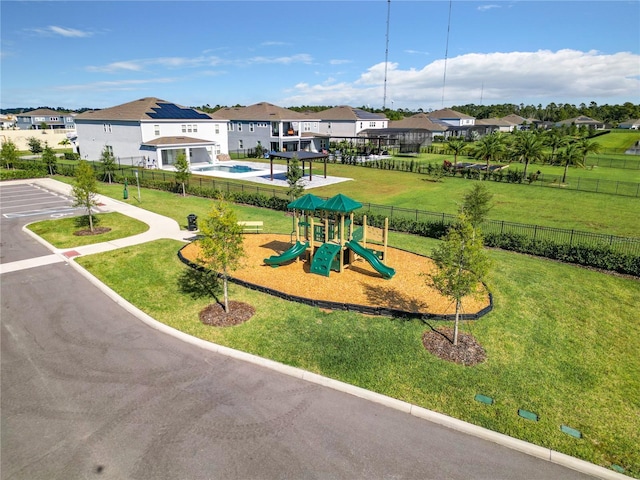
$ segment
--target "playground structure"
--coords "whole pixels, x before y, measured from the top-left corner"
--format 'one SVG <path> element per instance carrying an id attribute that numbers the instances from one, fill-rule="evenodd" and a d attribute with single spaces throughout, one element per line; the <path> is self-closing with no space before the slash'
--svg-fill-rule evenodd
<path id="1" fill-rule="evenodd" d="M 354 220 L 354 211 L 362 207 L 362 204 L 343 195 L 339 194 L 325 201 L 311 194 L 308 194 L 288 204 L 288 208 L 293 210 L 293 219 L 294 225 L 292 235 L 295 235 L 295 243 L 283 253 L 264 259 L 265 264 L 276 267 L 292 260 L 298 261 L 303 255 L 310 264 L 310 272 L 318 275 L 329 276 L 331 270 L 341 272 L 360 258 L 365 259 L 384 279 L 391 279 L 395 274 L 395 270 L 382 262 L 387 258 L 388 219 L 385 219 L 385 226 L 380 234 L 380 229 L 373 229 L 367 225 L 366 216 L 363 216 L 363 225 L 355 229 Z M 367 237 L 374 234 L 381 243 L 382 250 L 367 247 Z"/>

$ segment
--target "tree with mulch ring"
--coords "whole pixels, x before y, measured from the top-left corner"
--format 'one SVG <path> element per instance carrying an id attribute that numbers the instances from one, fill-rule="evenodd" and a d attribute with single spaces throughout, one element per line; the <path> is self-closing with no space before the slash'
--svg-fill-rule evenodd
<path id="1" fill-rule="evenodd" d="M 106 233 L 111 231 L 111 228 L 107 227 L 95 227 L 94 226 L 93 231 L 89 229 L 85 229 L 79 230 L 74 232 L 73 235 L 78 236 L 83 236 L 98 235 Z"/>
<path id="2" fill-rule="evenodd" d="M 225 327 L 239 325 L 249 320 L 255 313 L 254 307 L 244 302 L 233 301 L 229 301 L 229 311 L 225 312 L 224 304 L 218 303 L 213 303 L 204 308 L 199 314 L 200 321 L 204 324 L 219 327 Z"/>
<path id="3" fill-rule="evenodd" d="M 486 353 L 483 348 L 471 334 L 463 333 L 458 333 L 458 341 L 455 346 L 452 340 L 453 336 L 453 329 L 449 328 L 442 328 L 444 329 L 426 331 L 422 337 L 422 342 L 425 348 L 431 353 L 444 360 L 467 366 L 472 366 L 484 362 L 486 358 Z"/>

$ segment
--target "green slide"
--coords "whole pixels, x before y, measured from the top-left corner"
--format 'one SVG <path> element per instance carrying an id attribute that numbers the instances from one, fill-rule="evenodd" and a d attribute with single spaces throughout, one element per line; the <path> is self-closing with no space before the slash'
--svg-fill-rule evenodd
<path id="1" fill-rule="evenodd" d="M 329 275 L 333 261 L 336 256 L 341 250 L 340 245 L 329 243 L 324 243 L 316 252 L 313 257 L 310 269 L 311 273 L 320 274 L 320 275 L 329 276 Z"/>
<path id="2" fill-rule="evenodd" d="M 390 279 L 396 274 L 394 269 L 383 264 L 374 253 L 357 242 L 352 240 L 345 245 L 358 255 L 362 257 L 379 273 L 386 279 Z"/>
<path id="3" fill-rule="evenodd" d="M 274 255 L 268 258 L 264 259 L 264 263 L 273 267 L 276 267 L 286 262 L 294 259 L 302 255 L 309 246 L 308 242 L 303 243 L 298 241 L 298 242 L 280 255 Z"/>

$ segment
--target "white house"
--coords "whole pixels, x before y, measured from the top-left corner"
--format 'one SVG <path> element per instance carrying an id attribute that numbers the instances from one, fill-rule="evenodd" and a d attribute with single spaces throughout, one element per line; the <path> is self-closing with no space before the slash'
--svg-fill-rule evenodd
<path id="1" fill-rule="evenodd" d="M 106 147 L 123 164 L 154 166 L 161 168 L 169 167 L 174 164 L 178 154 L 185 153 L 190 163 L 213 163 L 220 154 L 228 154 L 227 125 L 228 121 L 224 119 L 214 119 L 207 114 L 190 107 L 185 107 L 153 97 L 149 97 L 105 109 L 85 112 L 75 117 L 77 137 L 74 144 L 83 159 L 98 160 Z"/>

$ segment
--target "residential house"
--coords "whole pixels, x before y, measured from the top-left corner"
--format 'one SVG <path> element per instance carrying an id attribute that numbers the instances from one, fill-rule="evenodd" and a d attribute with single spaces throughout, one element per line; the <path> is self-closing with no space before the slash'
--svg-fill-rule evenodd
<path id="1" fill-rule="evenodd" d="M 361 109 L 348 106 L 336 106 L 311 115 L 317 116 L 321 119 L 320 128 L 320 133 L 326 135 L 335 140 L 360 136 L 360 133 L 365 130 L 369 131 L 377 129 L 384 129 L 388 127 L 389 121 L 384 115 L 374 113 Z"/>
<path id="2" fill-rule="evenodd" d="M 595 120 L 586 116 L 582 115 L 571 119 L 564 120 L 556 123 L 555 125 L 559 127 L 564 126 L 569 126 L 574 125 L 577 127 L 585 126 L 592 130 L 602 130 L 606 128 L 605 123 L 601 121 Z"/>
<path id="3" fill-rule="evenodd" d="M 75 128 L 74 121 L 75 113 L 63 112 L 45 108 L 38 109 L 22 113 L 16 115 L 16 124 L 17 128 L 22 130 L 39 129 L 45 128 L 50 129 L 68 129 L 70 130 Z"/>
<path id="4" fill-rule="evenodd" d="M 85 112 L 76 117 L 77 138 L 75 142 L 82 159 L 98 160 L 106 147 L 123 164 L 154 166 L 160 168 L 172 167 L 179 153 L 185 153 L 190 164 L 214 162 L 218 156 L 228 154 L 227 131 L 227 120 L 221 118 L 213 119 L 207 114 L 193 108 L 185 107 L 153 97 L 148 97 L 105 109 Z"/>
<path id="5" fill-rule="evenodd" d="M 0 128 L 4 130 L 7 129 L 11 129 L 15 127 L 16 121 L 14 116 L 10 115 L 0 115 Z"/>
<path id="6" fill-rule="evenodd" d="M 371 131 L 371 134 L 384 136 L 389 140 L 388 144 L 396 144 L 399 148 L 399 153 L 418 153 L 421 147 L 426 147 L 432 144 L 435 136 L 441 136 L 444 138 L 449 127 L 443 124 L 434 122 L 424 113 L 420 113 L 395 121 L 389 122 L 389 128 L 377 131 Z"/>
<path id="7" fill-rule="evenodd" d="M 228 107 L 218 110 L 210 115 L 215 119 L 228 119 L 228 142 L 230 150 L 244 153 L 248 150 L 253 150 L 259 145 L 268 151 L 283 152 L 289 152 L 301 150 L 315 152 L 328 148 L 328 138 L 319 135 L 320 118 L 314 115 L 309 115 L 297 112 L 265 102 L 243 107 Z"/>
<path id="8" fill-rule="evenodd" d="M 475 117 L 464 114 L 448 108 L 427 113 L 428 118 L 435 123 L 437 123 L 447 127 L 447 137 L 452 136 L 456 136 L 469 137 L 471 132 L 475 124 Z"/>
<path id="9" fill-rule="evenodd" d="M 639 130 L 640 128 L 640 119 L 633 119 L 623 122 L 621 122 L 618 126 L 618 128 L 622 129 Z"/>

